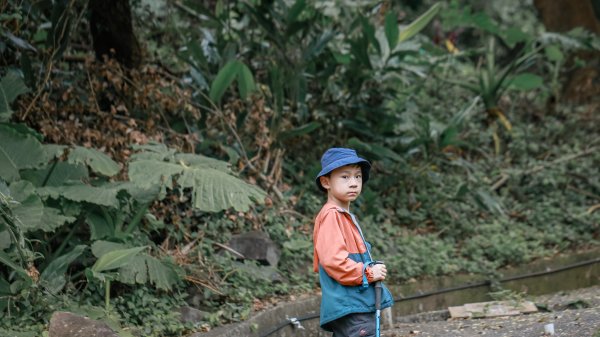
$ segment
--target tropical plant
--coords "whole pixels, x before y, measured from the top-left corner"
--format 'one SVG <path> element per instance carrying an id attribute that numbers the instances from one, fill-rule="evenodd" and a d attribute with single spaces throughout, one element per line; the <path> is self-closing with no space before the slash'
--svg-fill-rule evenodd
<path id="1" fill-rule="evenodd" d="M 398 23 L 396 11 L 387 6 L 378 7 L 375 2 L 339 8 L 332 2 L 315 3 L 299 0 L 289 4 L 284 2 L 266 2 L 256 6 L 241 3 L 231 6 L 228 11 L 217 11 L 216 15 L 195 2 L 185 1 L 187 10 L 204 17 L 203 25 L 211 28 L 203 30 L 200 37 L 190 34 L 190 39 L 180 56 L 191 66 L 190 76 L 197 92 L 197 102 L 212 114 L 216 114 L 221 122 L 215 126 L 226 125 L 225 133 L 236 133 L 237 144 L 227 150 L 229 154 L 234 151 L 244 164 L 254 168 L 249 159 L 257 154 L 276 162 L 281 153 L 276 150 L 295 146 L 292 141 L 316 132 L 334 132 L 338 125 L 370 135 L 378 133 L 373 129 L 388 120 L 379 118 L 384 110 L 376 107 L 383 104 L 382 95 L 392 94 L 399 82 L 406 81 L 407 77 L 400 80 L 401 74 L 412 75 L 415 68 L 403 67 L 403 57 L 418 51 L 419 43 L 409 41 L 426 26 L 440 10 L 441 4 L 436 4 L 408 25 L 402 27 Z M 257 92 L 261 99 L 258 107 L 236 103 L 229 106 L 242 108 L 221 110 L 219 102 L 235 78 L 238 83 L 239 97 L 246 98 L 255 82 L 264 83 Z M 239 127 L 244 123 L 253 123 L 251 111 L 256 109 L 264 115 L 269 141 L 255 145 L 246 141 L 247 137 Z M 232 111 L 237 119 L 232 123 L 229 116 Z M 361 9 L 373 11 L 368 16 Z M 331 111 L 330 117 L 322 112 Z M 386 148 L 381 143 L 375 147 Z M 202 92 L 210 88 L 208 95 Z M 237 97 L 229 95 L 231 101 Z"/>
<path id="2" fill-rule="evenodd" d="M 92 248 L 98 259 L 91 268 L 86 270 L 86 275 L 89 281 L 96 279 L 102 281 L 105 287 L 105 307 L 106 311 L 110 311 L 110 282 L 116 277 L 106 272 L 129 265 L 135 266 L 132 262 L 136 255 L 147 247 L 136 247 L 125 249 L 117 249 L 115 250 L 111 243 L 105 243 L 97 241 Z M 144 261 L 142 261 L 141 267 L 143 268 L 140 273 L 141 278 L 145 278 L 147 273 Z M 133 272 L 133 277 L 134 281 L 137 273 Z M 139 270 L 140 265 L 136 268 Z"/>
<path id="3" fill-rule="evenodd" d="M 497 52 L 495 38 L 491 37 L 487 45 L 484 64 L 478 64 L 474 79 L 470 81 L 462 81 L 446 80 L 449 82 L 464 87 L 482 98 L 487 116 L 488 124 L 493 127 L 493 134 L 496 154 L 500 154 L 500 139 L 497 133 L 496 126 L 496 121 L 499 121 L 507 131 L 511 131 L 512 126 L 506 115 L 499 106 L 500 99 L 507 89 L 532 90 L 541 87 L 543 83 L 543 79 L 539 76 L 532 73 L 526 72 L 524 70 L 531 67 L 541 49 L 538 47 L 524 53 L 521 57 L 516 57 L 503 67 L 499 67 L 496 60 Z"/>
<path id="4" fill-rule="evenodd" d="M 315 291 L 311 260 L 312 218 L 324 201 L 311 179 L 319 169 L 318 157 L 326 146 L 351 146 L 373 162 L 373 175 L 352 209 L 359 215 L 377 256 L 385 256 L 392 282 L 463 272 L 498 276 L 498 268 L 579 247 L 597 245 L 599 215 L 595 115 L 558 104 L 552 113 L 541 112 L 546 90 L 535 96 L 522 89 L 550 87 L 558 92 L 562 70 L 577 66 L 566 53 L 576 47 L 598 48 L 598 38 L 542 32 L 529 3 L 514 1 L 516 9 L 500 3 L 409 1 L 316 1 L 203 2 L 195 1 L 133 1 L 134 23 L 147 44 L 148 59 L 140 69 L 127 69 L 113 59 L 91 61 L 91 49 L 84 4 L 76 1 L 28 2 L 9 0 L 0 3 L 0 123 L 20 120 L 38 131 L 16 124 L 0 124 L 0 313 L 4 314 L 0 329 L 35 330 L 31 335 L 40 335 L 52 310 L 68 310 L 106 321 L 117 330 L 124 323 L 131 334 L 175 336 L 187 329 L 170 308 L 188 303 L 210 313 L 193 329 L 246 319 L 268 297 Z M 264 266 L 229 252 L 227 242 L 232 235 L 251 230 L 263 230 L 283 249 L 278 267 Z M 489 136 L 510 128 L 510 138 L 501 156 L 488 156 Z M 527 21 L 510 13 L 524 12 Z M 480 127 L 487 116 L 489 128 Z"/>
<path id="5" fill-rule="evenodd" d="M 109 308 L 110 280 L 133 284 L 151 284 L 159 289 L 170 290 L 181 278 L 172 262 L 140 252 L 147 247 L 131 247 L 134 243 L 154 244 L 146 238 L 136 235 L 150 204 L 155 200 L 164 198 L 168 189 L 177 188 L 182 194 L 186 188 L 192 191 L 192 206 L 202 211 L 213 212 L 230 208 L 246 211 L 251 204 L 262 201 L 265 195 L 263 191 L 233 176 L 226 163 L 198 155 L 180 153 L 158 144 L 139 147 L 139 152 L 132 156 L 128 173 L 131 181 L 108 181 L 107 177 L 115 177 L 120 170 L 120 166 L 100 151 L 77 146 L 71 147 L 41 144 L 38 134 L 29 129 L 13 124 L 0 125 L 0 179 L 7 182 L 2 189 L 1 246 L 1 262 L 15 271 L 26 281 L 21 290 L 38 283 L 52 294 L 58 293 L 69 281 L 65 274 L 70 265 L 81 257 L 88 246 L 98 260 L 86 270 L 88 281 L 99 280 L 105 283 L 105 306 Z M 25 245 L 42 233 L 61 233 L 66 231 L 66 238 L 58 244 L 52 240 Z M 88 226 L 92 237 L 73 247 L 70 239 L 80 231 L 83 224 Z M 34 264 L 34 257 L 44 257 L 47 262 Z M 7 275 L 2 275 L 2 284 L 8 286 Z M 8 307 L 8 298 L 3 298 L 2 308 Z M 120 270 L 118 274 L 109 273 L 116 269 Z M 37 268 L 43 271 L 39 279 Z"/>

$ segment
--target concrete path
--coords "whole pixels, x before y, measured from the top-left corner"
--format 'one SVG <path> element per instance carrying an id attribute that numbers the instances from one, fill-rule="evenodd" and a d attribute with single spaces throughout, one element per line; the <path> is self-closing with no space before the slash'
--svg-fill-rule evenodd
<path id="1" fill-rule="evenodd" d="M 600 337 L 600 285 L 595 287 L 580 289 L 568 292 L 546 295 L 528 299 L 539 305 L 543 305 L 550 311 L 524 315 L 494 318 L 478 319 L 443 319 L 450 315 L 444 313 L 415 315 L 411 318 L 414 322 L 396 323 L 392 329 L 387 329 L 382 336 L 389 337 L 477 337 L 481 336 L 496 337 L 537 337 L 544 336 L 544 325 L 553 323 L 556 337 Z"/>

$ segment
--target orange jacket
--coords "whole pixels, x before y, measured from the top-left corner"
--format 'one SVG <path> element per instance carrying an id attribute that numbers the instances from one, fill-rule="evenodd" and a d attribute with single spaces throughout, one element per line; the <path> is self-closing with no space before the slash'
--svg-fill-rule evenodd
<path id="1" fill-rule="evenodd" d="M 331 203 L 326 203 L 316 217 L 313 236 L 314 248 L 313 268 L 315 272 L 319 272 L 319 265 L 321 265 L 328 275 L 341 284 L 354 286 L 363 284 L 363 270 L 367 277 L 367 281 L 371 284 L 373 276 L 370 266 L 364 270 L 364 266 L 362 262 L 357 262 L 349 257 L 351 254 L 356 256 L 368 252 L 357 226 L 353 222 L 350 214 Z"/>

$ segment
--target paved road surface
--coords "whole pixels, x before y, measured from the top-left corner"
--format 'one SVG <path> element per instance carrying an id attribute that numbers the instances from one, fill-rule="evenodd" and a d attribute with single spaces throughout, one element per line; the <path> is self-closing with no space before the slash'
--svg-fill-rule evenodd
<path id="1" fill-rule="evenodd" d="M 533 303 L 546 305 L 550 312 L 541 312 L 532 314 L 515 316 L 481 319 L 437 320 L 433 321 L 396 324 L 392 330 L 386 330 L 382 337 L 477 337 L 481 336 L 494 337 L 537 337 L 544 336 L 544 324 L 554 323 L 555 337 L 600 337 L 600 285 L 589 288 L 532 298 Z"/>

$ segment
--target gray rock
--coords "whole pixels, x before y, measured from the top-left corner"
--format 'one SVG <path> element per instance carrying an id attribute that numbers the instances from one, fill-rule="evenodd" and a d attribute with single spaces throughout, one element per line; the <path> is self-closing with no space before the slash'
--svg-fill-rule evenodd
<path id="1" fill-rule="evenodd" d="M 109 327 L 106 323 L 80 316 L 67 312 L 55 312 L 50 319 L 49 330 L 49 337 L 119 337 L 119 335 Z"/>
<path id="2" fill-rule="evenodd" d="M 269 237 L 267 233 L 259 231 L 253 231 L 251 232 L 245 233 L 233 236 L 231 240 L 229 241 L 228 246 L 234 250 L 240 253 L 247 259 L 252 259 L 271 266 L 277 266 L 281 253 L 280 249 Z"/>
<path id="3" fill-rule="evenodd" d="M 181 314 L 180 320 L 185 323 L 197 323 L 203 320 L 209 313 L 200 310 L 189 306 L 184 306 L 179 309 L 179 311 Z"/>

